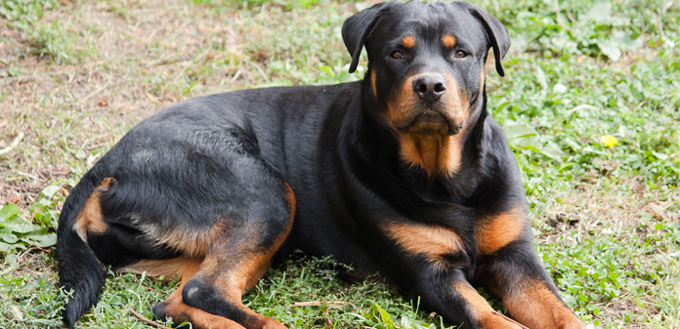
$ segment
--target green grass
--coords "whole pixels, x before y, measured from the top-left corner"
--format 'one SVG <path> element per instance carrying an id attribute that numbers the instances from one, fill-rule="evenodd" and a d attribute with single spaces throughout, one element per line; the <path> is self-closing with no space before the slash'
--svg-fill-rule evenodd
<path id="1" fill-rule="evenodd" d="M 483 0 L 476 3 L 501 19 L 509 28 L 514 44 L 505 60 L 506 78 L 489 73 L 487 80 L 491 113 L 504 127 L 523 173 L 532 216 L 537 249 L 568 304 L 587 322 L 603 328 L 678 328 L 680 303 L 680 67 L 680 5 L 666 1 L 578 1 L 563 2 L 531 0 Z M 149 1 L 122 0 L 90 1 L 0 0 L 0 149 L 19 143 L 0 156 L 0 248 L 3 256 L 0 271 L 0 328 L 39 328 L 59 326 L 58 311 L 66 297 L 57 287 L 53 243 L 57 214 L 67 192 L 88 167 L 136 123 L 165 106 L 186 98 L 235 89 L 277 85 L 338 83 L 362 78 L 363 66 L 357 74 L 346 73 L 350 59 L 339 34 L 342 21 L 367 3 L 323 0 L 239 1 L 199 0 Z M 259 285 L 245 296 L 245 303 L 257 312 L 274 317 L 294 328 L 350 328 L 444 328 L 440 317 L 422 312 L 389 287 L 374 280 L 352 285 L 336 279 L 338 265 L 329 259 L 308 258 L 297 254 L 269 271 Z M 131 308 L 151 318 L 151 307 L 176 287 L 138 274 L 110 274 L 100 303 L 82 319 L 83 328 L 151 328 L 126 311 Z M 606 147 L 600 137 L 613 136 L 618 144 Z"/>

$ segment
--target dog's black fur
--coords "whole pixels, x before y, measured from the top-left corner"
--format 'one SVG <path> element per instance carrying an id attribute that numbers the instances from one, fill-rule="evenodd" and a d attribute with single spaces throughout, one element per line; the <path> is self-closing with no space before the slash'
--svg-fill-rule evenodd
<path id="1" fill-rule="evenodd" d="M 167 108 L 137 125 L 85 175 L 66 200 L 60 219 L 57 250 L 61 286 L 74 291 L 62 315 L 69 328 L 95 303 L 104 283 L 104 266 L 148 270 L 150 274 L 179 275 L 183 281 L 177 292 L 153 308 L 159 319 L 170 315 L 176 323 L 190 320 L 198 328 L 283 328 L 280 323 L 254 313 L 241 304 L 240 294 L 260 277 L 272 258 L 297 248 L 314 255 L 331 255 L 365 273 L 379 272 L 410 298 L 420 297 L 424 307 L 440 314 L 450 323 L 468 328 L 581 328 L 582 324 L 560 299 L 553 283 L 541 265 L 533 247 L 522 182 L 515 159 L 498 124 L 487 112 L 484 68 L 489 48 L 493 48 L 497 73 L 505 75 L 501 61 L 511 44 L 508 32 L 498 20 L 473 5 L 459 2 L 448 3 L 390 2 L 374 6 L 349 18 L 343 26 L 343 37 L 352 57 L 351 72 L 357 68 L 362 48 L 367 46 L 369 65 L 364 81 L 330 86 L 305 86 L 238 91 L 189 100 Z M 482 285 L 501 298 L 513 320 L 493 311 L 471 285 Z"/>

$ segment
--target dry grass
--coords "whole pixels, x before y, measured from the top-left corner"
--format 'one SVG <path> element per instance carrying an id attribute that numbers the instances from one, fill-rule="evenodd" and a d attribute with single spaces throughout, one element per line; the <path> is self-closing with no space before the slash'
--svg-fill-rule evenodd
<path id="1" fill-rule="evenodd" d="M 1 185 L 0 204 L 15 203 L 25 206 L 31 203 L 40 189 L 53 180 L 83 173 L 83 163 L 91 165 L 100 153 L 107 149 L 133 125 L 169 104 L 192 97 L 264 84 L 279 77 L 295 81 L 285 72 L 272 74 L 264 67 L 269 58 L 279 55 L 275 51 L 293 50 L 294 45 L 275 45 L 286 41 L 279 39 L 275 25 L 283 21 L 292 21 L 300 25 L 309 23 L 310 19 L 288 12 L 279 7 L 270 8 L 271 13 L 244 17 L 242 11 L 235 9 L 211 10 L 182 1 L 116 2 L 86 2 L 65 6 L 47 12 L 40 22 L 46 26 L 57 22 L 71 37 L 56 42 L 72 42 L 75 64 L 56 65 L 49 54 L 34 54 L 36 49 L 21 31 L 10 28 L 8 23 L 0 18 L 0 28 L 3 38 L 0 44 L 0 86 L 5 94 L 0 100 L 0 148 L 5 147 L 21 132 L 25 135 L 17 148 L 6 154 L 0 169 Z M 334 48 L 342 47 L 340 38 L 327 42 Z M 305 63 L 308 68 L 316 68 L 320 62 Z M 343 10 L 350 11 L 352 6 L 339 6 Z M 273 21 L 266 18 L 274 14 L 278 19 Z"/>

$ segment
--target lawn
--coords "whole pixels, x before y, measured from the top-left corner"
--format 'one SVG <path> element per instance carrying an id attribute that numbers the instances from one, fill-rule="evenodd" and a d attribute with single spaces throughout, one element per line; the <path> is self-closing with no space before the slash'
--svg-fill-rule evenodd
<path id="1" fill-rule="evenodd" d="M 669 0 L 574 0 L 482 0 L 474 2 L 506 23 L 514 43 L 504 62 L 507 77 L 501 78 L 490 69 L 487 80 L 491 113 L 504 126 L 523 173 L 538 252 L 566 301 L 585 322 L 601 328 L 680 328 L 680 45 L 680 3 Z M 231 90 L 279 85 L 336 83 L 361 79 L 364 66 L 355 74 L 346 73 L 350 59 L 339 34 L 342 20 L 373 2 L 315 0 L 237 1 L 199 0 L 53 0 L 0 0 L 0 287 L 0 328 L 40 328 L 60 326 L 59 310 L 66 297 L 56 286 L 54 234 L 61 203 L 82 174 L 135 124 L 164 107 L 184 99 Z M 276 318 L 292 328 L 446 328 L 437 315 L 426 313 L 375 278 L 361 284 L 349 284 L 336 278 L 338 265 L 331 259 L 316 259 L 297 254 L 273 268 L 245 298 L 246 304 L 258 312 Z M 110 273 L 99 304 L 83 317 L 80 328 L 153 328 L 132 315 L 131 310 L 151 319 L 151 306 L 177 287 L 141 275 Z"/>

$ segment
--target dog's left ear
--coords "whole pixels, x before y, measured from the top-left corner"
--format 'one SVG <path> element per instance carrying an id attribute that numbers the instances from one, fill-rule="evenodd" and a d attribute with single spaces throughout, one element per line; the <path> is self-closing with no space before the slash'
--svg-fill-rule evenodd
<path id="1" fill-rule="evenodd" d="M 344 23 L 342 29 L 342 35 L 345 44 L 352 57 L 352 61 L 349 70 L 352 74 L 357 68 L 361 51 L 367 39 L 378 22 L 383 11 L 392 2 L 384 2 L 363 10 L 348 18 Z"/>
<path id="2" fill-rule="evenodd" d="M 488 38 L 491 48 L 493 46 L 495 63 L 497 72 L 501 76 L 505 76 L 504 68 L 501 61 L 509 49 L 511 44 L 511 41 L 509 33 L 506 27 L 495 17 L 487 13 L 476 6 L 468 4 L 471 13 L 483 26 Z"/>

